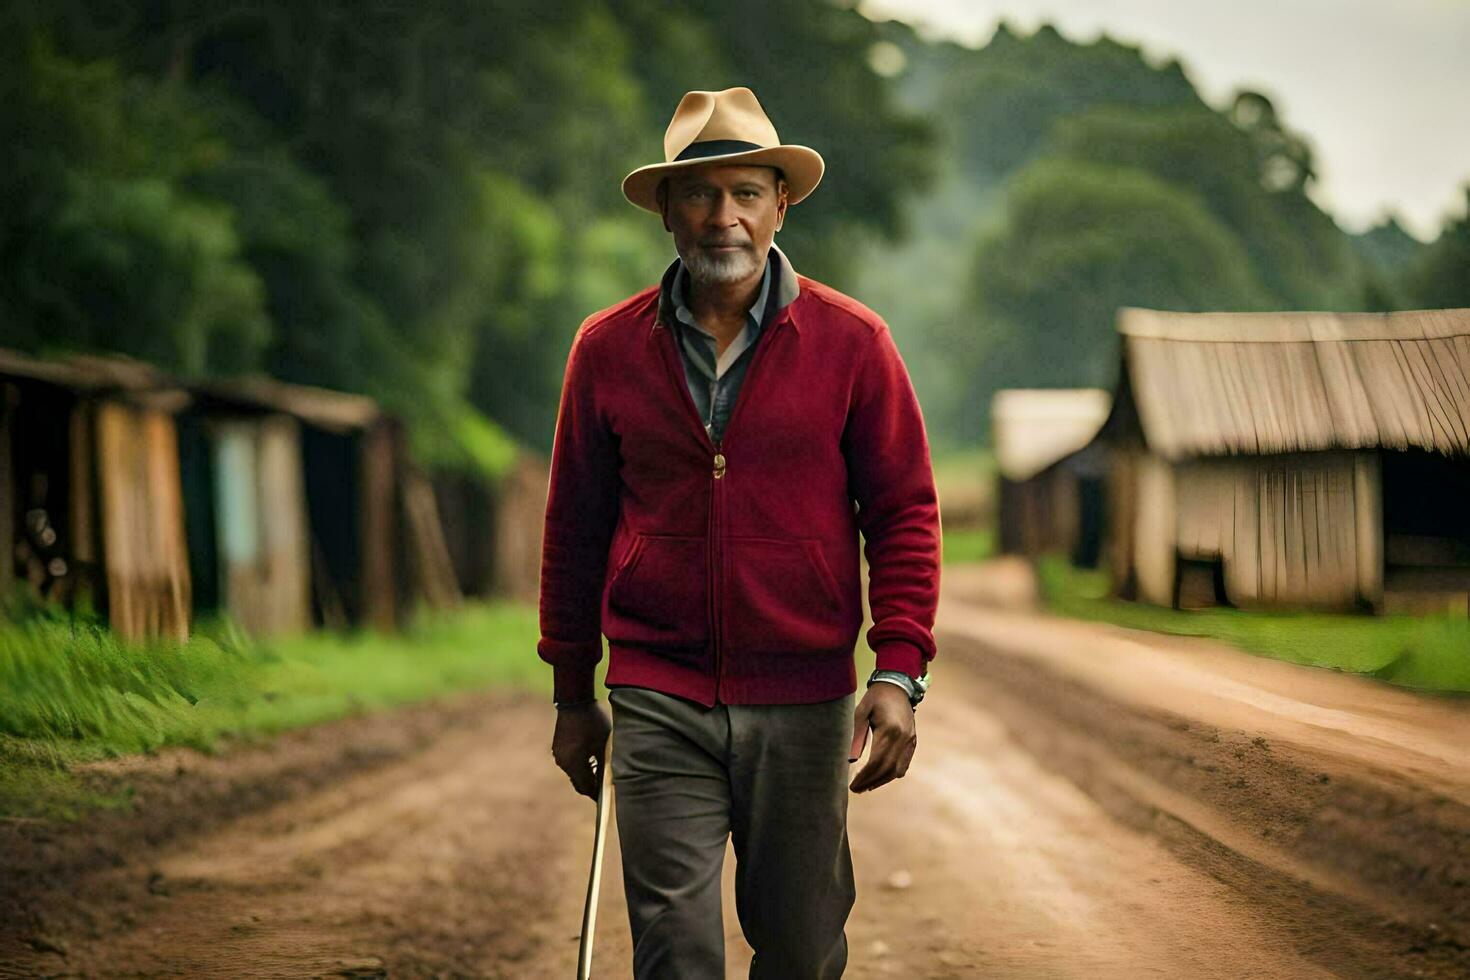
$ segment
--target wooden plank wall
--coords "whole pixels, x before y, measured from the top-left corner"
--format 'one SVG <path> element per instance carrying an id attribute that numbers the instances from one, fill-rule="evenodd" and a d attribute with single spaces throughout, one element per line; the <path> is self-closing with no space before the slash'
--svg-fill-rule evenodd
<path id="1" fill-rule="evenodd" d="M 1254 480 L 1259 519 L 1260 551 L 1258 598 L 1262 603 L 1319 607 L 1352 607 L 1357 594 L 1356 513 L 1353 492 L 1353 464 L 1350 454 L 1324 453 L 1311 456 L 1264 460 L 1259 464 Z"/>
<path id="2" fill-rule="evenodd" d="M 261 420 L 258 436 L 258 469 L 263 519 L 260 524 L 263 595 L 262 630 L 276 635 L 306 631 L 310 626 L 310 555 L 302 454 L 299 422 L 286 415 L 272 415 Z"/>
<path id="3" fill-rule="evenodd" d="M 445 538 L 444 531 L 432 485 L 424 474 L 415 468 L 407 467 L 401 475 L 401 484 L 407 564 L 412 576 L 411 591 L 414 598 L 436 609 L 454 608 L 460 605 L 463 598 Z"/>
<path id="4" fill-rule="evenodd" d="M 1358 592 L 1360 599 L 1376 610 L 1382 610 L 1384 603 L 1384 529 L 1381 454 L 1374 452 L 1363 452 L 1354 455 L 1354 498 L 1356 535 Z"/>
<path id="5" fill-rule="evenodd" d="M 361 576 L 360 581 L 361 617 L 366 624 L 381 631 L 391 631 L 396 627 L 398 619 L 397 565 L 395 560 L 399 537 L 395 515 L 397 452 L 395 434 L 388 425 L 377 424 L 365 431 L 360 438 L 358 447 L 360 482 L 358 489 L 360 496 Z"/>
<path id="6" fill-rule="evenodd" d="M 1034 556 L 1051 553 L 1070 555 L 1075 552 L 1080 534 L 1081 514 L 1081 497 L 1079 481 L 1075 473 L 1064 467 L 1052 467 L 1024 481 L 999 479 L 999 511 L 998 518 L 1001 553 Z"/>
<path id="7" fill-rule="evenodd" d="M 172 417 L 165 412 L 104 402 L 96 409 L 96 455 L 101 497 L 101 533 L 110 620 L 114 629 L 126 639 L 136 641 L 160 637 L 186 641 L 189 628 L 190 589 L 176 431 Z"/>
<path id="8" fill-rule="evenodd" d="M 1115 593 L 1121 597 L 1131 599 L 1136 598 L 1136 576 L 1134 556 L 1137 508 L 1135 471 L 1140 454 L 1136 450 L 1125 448 L 1109 449 L 1109 460 L 1106 469 L 1106 487 L 1107 515 L 1104 528 L 1106 564 Z"/>
<path id="9" fill-rule="evenodd" d="M 549 482 L 549 462 L 544 456 L 523 450 L 518 456 L 513 471 L 503 482 L 496 509 L 495 562 L 496 594 L 533 602 L 538 594 L 543 529 Z"/>
<path id="10" fill-rule="evenodd" d="M 1176 497 L 1173 465 L 1156 456 L 1140 455 L 1135 463 L 1135 516 L 1134 559 L 1139 598 L 1151 603 L 1168 606 L 1173 605 L 1176 564 L 1178 519 L 1176 513 Z"/>
<path id="11" fill-rule="evenodd" d="M 1360 516 L 1369 521 L 1376 507 L 1368 497 L 1377 482 L 1359 458 L 1368 454 L 1332 452 L 1229 459 L 1194 460 L 1177 465 L 1180 552 L 1187 557 L 1223 560 L 1227 598 L 1237 606 L 1296 606 L 1322 608 L 1351 608 L 1372 584 L 1372 555 L 1359 556 L 1362 537 L 1382 534 L 1378 526 L 1360 526 Z"/>
<path id="12" fill-rule="evenodd" d="M 1234 551 L 1233 541 L 1236 493 L 1240 478 L 1238 462 L 1230 460 L 1182 462 L 1175 467 L 1178 515 L 1178 547 L 1181 556 L 1193 560 L 1214 560 Z"/>
<path id="13" fill-rule="evenodd" d="M 220 421 L 211 427 L 216 493 L 216 526 L 218 530 L 223 605 L 244 629 L 256 636 L 282 635 L 306 630 L 310 625 L 310 579 L 309 542 L 299 424 L 290 416 L 274 415 L 255 420 Z"/>

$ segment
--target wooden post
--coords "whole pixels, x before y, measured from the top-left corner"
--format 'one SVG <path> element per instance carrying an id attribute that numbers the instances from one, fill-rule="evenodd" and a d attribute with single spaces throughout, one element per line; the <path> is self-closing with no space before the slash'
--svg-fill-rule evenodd
<path id="1" fill-rule="evenodd" d="M 14 552 L 16 544 L 15 516 L 17 491 L 13 461 L 12 432 L 18 395 L 15 385 L 7 384 L 0 385 L 0 599 L 8 599 L 14 586 Z"/>
<path id="2" fill-rule="evenodd" d="M 362 615 L 366 624 L 383 631 L 393 631 L 397 622 L 396 552 L 398 537 L 395 521 L 395 457 L 393 433 L 387 424 L 378 422 L 363 433 L 358 446 L 360 482 L 358 490 L 361 502 L 361 568 L 360 572 Z"/>
<path id="3" fill-rule="evenodd" d="M 1382 504 L 1381 460 L 1378 451 L 1355 453 L 1353 473 L 1358 594 L 1362 601 L 1376 612 L 1382 610 L 1384 599 L 1383 509 Z"/>
<path id="4" fill-rule="evenodd" d="M 1140 598 L 1155 605 L 1170 606 L 1174 602 L 1177 543 L 1177 521 L 1173 469 L 1170 462 L 1146 452 L 1139 457 L 1136 472 L 1137 507 L 1136 514 L 1135 560 Z"/>

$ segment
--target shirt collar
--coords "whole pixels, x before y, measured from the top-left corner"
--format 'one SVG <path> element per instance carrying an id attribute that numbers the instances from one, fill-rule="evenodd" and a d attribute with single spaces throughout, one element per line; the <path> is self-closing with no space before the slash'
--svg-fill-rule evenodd
<path id="1" fill-rule="evenodd" d="M 763 290 L 774 291 L 774 303 L 768 292 L 765 296 L 765 304 L 761 318 L 762 322 L 772 321 L 788 306 L 798 298 L 800 291 L 797 273 L 784 253 L 773 243 L 769 251 L 765 277 L 769 280 L 769 285 L 763 284 Z M 674 300 L 674 285 L 676 278 L 684 271 L 682 260 L 675 258 L 662 277 L 653 327 L 672 326 L 676 321 L 676 304 Z M 799 330 L 794 318 L 789 322 Z"/>
<path id="2" fill-rule="evenodd" d="M 690 277 L 686 266 L 680 259 L 673 286 L 673 298 L 675 315 L 681 322 L 706 333 L 698 324 L 692 312 L 687 305 L 688 292 Z M 748 311 L 748 321 L 751 327 L 758 331 L 764 322 L 764 314 L 770 292 L 773 256 L 768 256 L 760 288 L 754 302 Z"/>

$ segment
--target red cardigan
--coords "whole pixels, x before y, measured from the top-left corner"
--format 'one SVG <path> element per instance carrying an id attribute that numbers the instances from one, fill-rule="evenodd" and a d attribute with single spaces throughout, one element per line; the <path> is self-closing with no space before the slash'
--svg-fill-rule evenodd
<path id="1" fill-rule="evenodd" d="M 799 293 L 760 334 L 721 444 L 712 444 L 691 400 L 673 333 L 654 286 L 587 319 L 577 331 L 567 362 L 552 456 L 541 565 L 539 657 L 554 667 L 554 700 L 591 699 L 604 633 L 610 650 L 606 685 L 641 685 L 702 703 L 761 704 L 818 702 L 846 695 L 857 688 L 853 651 L 863 622 L 858 532 L 864 537 L 873 624 L 865 635 L 880 667 L 920 675 L 935 652 L 933 630 L 940 576 L 940 519 L 924 423 L 908 374 L 885 323 L 862 304 L 809 278 L 798 277 Z"/>

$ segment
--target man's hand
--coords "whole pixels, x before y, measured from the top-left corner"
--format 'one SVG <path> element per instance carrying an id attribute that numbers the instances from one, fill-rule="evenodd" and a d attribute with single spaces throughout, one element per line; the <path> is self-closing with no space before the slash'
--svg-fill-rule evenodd
<path id="1" fill-rule="evenodd" d="M 851 783 L 849 788 L 855 793 L 873 789 L 905 774 L 916 749 L 917 741 L 915 713 L 904 691 L 894 684 L 879 682 L 870 686 L 855 710 L 854 737 L 849 756 L 850 763 L 860 759 L 871 726 L 874 733 L 873 747 L 868 761 Z"/>
<path id="2" fill-rule="evenodd" d="M 552 743 L 552 753 L 557 765 L 568 775 L 575 791 L 596 801 L 600 791 L 602 767 L 606 765 L 605 753 L 611 726 L 610 720 L 599 703 L 593 702 L 584 706 L 570 706 L 557 709 L 557 720 Z"/>

